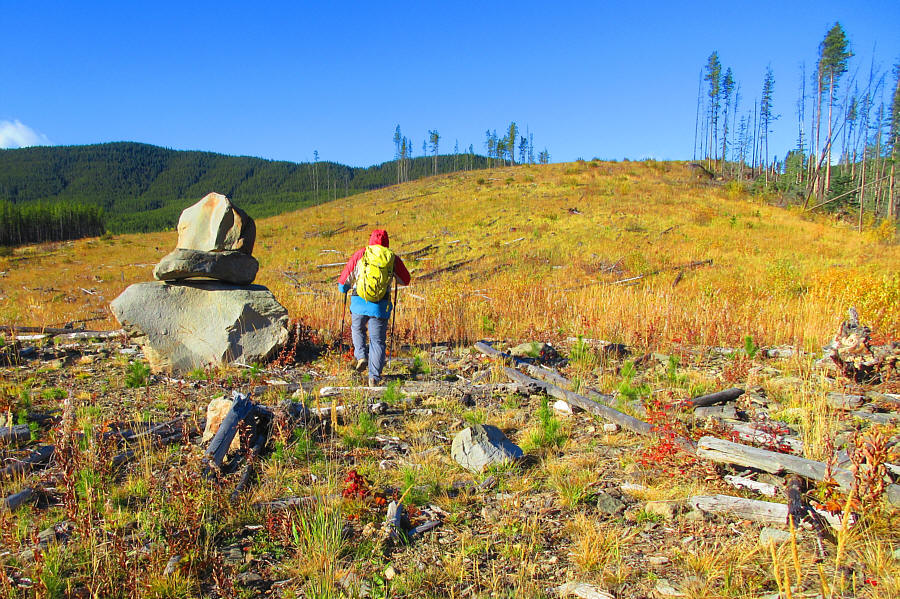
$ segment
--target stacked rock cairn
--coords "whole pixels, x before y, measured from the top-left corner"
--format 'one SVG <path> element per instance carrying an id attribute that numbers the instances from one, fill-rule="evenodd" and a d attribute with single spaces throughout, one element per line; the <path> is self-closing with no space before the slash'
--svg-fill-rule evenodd
<path id="1" fill-rule="evenodd" d="M 152 272 L 156 281 L 133 284 L 124 290 L 110 305 L 114 315 L 130 337 L 141 346 L 152 369 L 157 372 L 186 372 L 204 367 L 232 363 L 248 365 L 266 360 L 281 348 L 288 339 L 288 313 L 267 287 L 252 284 L 260 266 L 252 254 L 256 234 L 255 221 L 222 194 L 212 193 L 182 212 L 177 226 L 178 240 L 176 249 L 164 257 Z"/>

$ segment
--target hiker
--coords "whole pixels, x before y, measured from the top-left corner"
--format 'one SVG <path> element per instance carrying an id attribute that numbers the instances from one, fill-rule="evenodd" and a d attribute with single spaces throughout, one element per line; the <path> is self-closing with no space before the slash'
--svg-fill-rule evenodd
<path id="1" fill-rule="evenodd" d="M 355 252 L 345 266 L 339 278 L 339 288 L 342 293 L 351 292 L 350 310 L 351 314 L 351 330 L 354 349 L 354 368 L 361 373 L 368 368 L 368 385 L 373 386 L 380 384 L 386 357 L 386 338 L 389 319 L 393 308 L 390 296 L 391 281 L 395 278 L 404 286 L 410 283 L 410 275 L 401 258 L 389 250 L 389 239 L 386 230 L 376 229 L 371 233 L 368 246 Z M 368 330 L 368 345 L 366 341 L 366 330 Z"/>

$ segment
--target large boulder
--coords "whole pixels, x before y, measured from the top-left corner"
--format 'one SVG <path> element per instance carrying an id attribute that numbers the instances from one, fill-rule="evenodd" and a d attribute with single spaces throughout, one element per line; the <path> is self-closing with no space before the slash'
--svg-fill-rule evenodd
<path id="1" fill-rule="evenodd" d="M 484 468 L 490 465 L 513 461 L 523 456 L 523 451 L 506 437 L 497 427 L 489 425 L 475 425 L 464 429 L 457 434 L 452 441 L 451 452 L 452 458 L 465 468 L 476 473 L 482 472 Z"/>
<path id="2" fill-rule="evenodd" d="M 226 196 L 216 193 L 210 193 L 198 202 L 182 211 L 177 227 L 178 235 L 177 248 L 205 251 L 219 251 L 234 250 L 250 255 L 254 247 L 256 231 L 253 219 L 231 202 Z"/>
<path id="3" fill-rule="evenodd" d="M 211 252 L 178 248 L 161 259 L 153 271 L 154 279 L 164 281 L 173 281 L 199 277 L 204 277 L 241 285 L 248 285 L 254 280 L 259 268 L 259 264 L 257 260 L 248 254 L 238 251 Z"/>
<path id="4" fill-rule="evenodd" d="M 195 281 L 178 283 L 158 282 L 137 283 L 128 287 L 110 305 L 115 317 L 130 336 L 143 347 L 144 353 L 154 371 L 183 372 L 207 366 L 234 362 L 248 364 L 266 360 L 283 346 L 288 336 L 288 313 L 266 287 L 258 285 L 238 287 L 214 281 L 204 282 Z"/>

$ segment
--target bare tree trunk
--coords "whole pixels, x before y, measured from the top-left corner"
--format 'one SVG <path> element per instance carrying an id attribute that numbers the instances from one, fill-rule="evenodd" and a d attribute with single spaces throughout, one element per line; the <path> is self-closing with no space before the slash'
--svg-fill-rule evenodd
<path id="1" fill-rule="evenodd" d="M 834 145 L 831 142 L 833 131 L 832 116 L 833 98 L 834 76 L 832 76 L 830 81 L 829 92 L 828 126 L 828 153 L 826 161 L 826 171 L 824 188 L 826 191 L 830 189 L 831 171 L 831 149 Z"/>
<path id="2" fill-rule="evenodd" d="M 862 158 L 860 183 L 859 190 L 859 207 L 858 228 L 858 232 L 862 232 L 865 188 L 866 172 L 866 166 L 867 148 L 864 146 Z"/>

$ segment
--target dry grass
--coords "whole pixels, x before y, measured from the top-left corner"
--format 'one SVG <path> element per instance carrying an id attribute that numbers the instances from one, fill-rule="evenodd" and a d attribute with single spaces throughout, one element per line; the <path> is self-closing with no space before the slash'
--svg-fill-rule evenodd
<path id="1" fill-rule="evenodd" d="M 340 261 L 365 242 L 371 228 L 384 227 L 392 234 L 392 246 L 402 254 L 433 246 L 408 262 L 414 277 L 413 287 L 401 293 L 398 328 L 410 341 L 469 340 L 485 336 L 520 337 L 584 335 L 661 349 L 680 343 L 736 346 L 749 334 L 759 345 L 788 343 L 812 350 L 832 335 L 849 305 L 856 305 L 863 319 L 883 335 L 895 337 L 900 329 L 900 247 L 881 243 L 821 217 L 810 217 L 745 198 L 731 198 L 723 189 L 694 181 L 683 163 L 583 163 L 517 167 L 438 176 L 259 221 L 255 253 L 262 264 L 258 282 L 269 286 L 294 315 L 329 334 L 337 333 L 340 307 L 334 283 L 338 269 L 316 269 L 315 265 Z M 129 283 L 149 279 L 153 264 L 174 246 L 175 234 L 170 232 L 25 248 L 0 261 L 3 301 L 0 321 L 14 324 L 51 326 L 98 316 L 89 326 L 114 328 L 106 304 Z M 709 258 L 714 265 L 686 271 L 675 287 L 678 270 L 655 271 Z M 463 262 L 463 266 L 420 283 L 415 278 Z M 631 286 L 610 282 L 648 274 Z"/>

